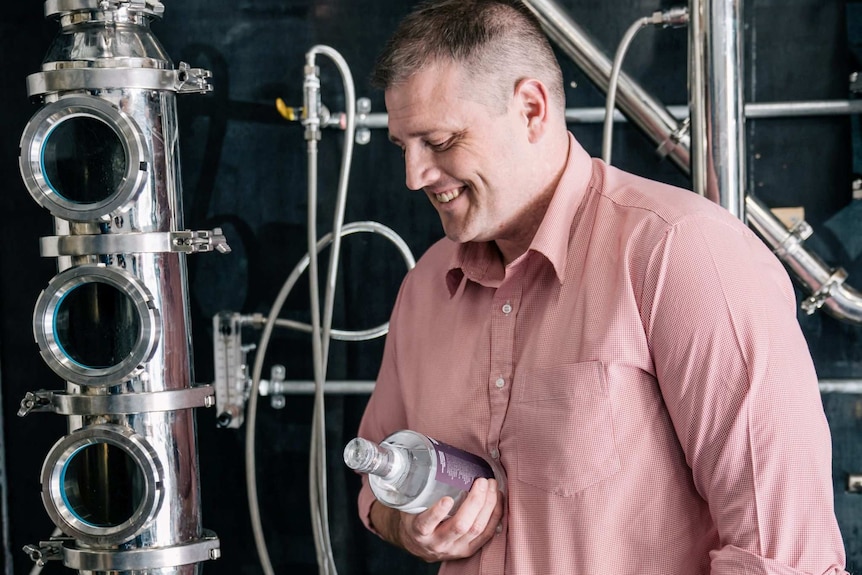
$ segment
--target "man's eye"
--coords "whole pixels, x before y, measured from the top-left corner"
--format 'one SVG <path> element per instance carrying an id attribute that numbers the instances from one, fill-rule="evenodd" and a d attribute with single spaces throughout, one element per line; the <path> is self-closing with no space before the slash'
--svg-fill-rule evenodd
<path id="1" fill-rule="evenodd" d="M 444 151 L 450 147 L 453 139 L 449 139 L 441 142 L 428 142 L 428 146 L 433 150 L 439 152 Z"/>

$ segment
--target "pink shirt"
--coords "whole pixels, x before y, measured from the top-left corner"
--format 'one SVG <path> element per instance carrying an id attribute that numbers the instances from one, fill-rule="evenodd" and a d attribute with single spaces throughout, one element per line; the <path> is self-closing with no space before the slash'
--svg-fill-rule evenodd
<path id="1" fill-rule="evenodd" d="M 690 192 L 637 177 L 593 160 L 572 136 L 567 168 L 529 251 L 504 268 L 489 244 L 457 244 L 445 239 L 432 246 L 403 283 L 392 317 L 379 378 L 358 433 L 375 441 L 402 427 L 412 429 L 494 461 L 505 472 L 507 496 L 502 530 L 474 557 L 443 563 L 440 574 L 636 575 L 844 574 L 844 548 L 833 510 L 830 434 L 822 408 L 815 371 L 796 317 L 794 292 L 782 265 L 749 229 L 718 206 Z M 373 496 L 364 478 L 358 508 L 366 526 Z"/>

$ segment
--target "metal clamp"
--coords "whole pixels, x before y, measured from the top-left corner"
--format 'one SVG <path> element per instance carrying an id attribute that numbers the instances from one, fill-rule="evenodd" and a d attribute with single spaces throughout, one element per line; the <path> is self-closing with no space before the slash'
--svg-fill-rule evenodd
<path id="1" fill-rule="evenodd" d="M 52 16 L 58 14 L 68 13 L 87 10 L 100 10 L 104 11 L 113 9 L 124 8 L 132 12 L 138 12 L 160 17 L 164 14 L 165 8 L 161 1 L 157 0 L 47 0 L 45 7 L 45 16 Z"/>
<path id="2" fill-rule="evenodd" d="M 184 231 L 172 233 L 172 239 L 174 251 L 190 253 L 209 252 L 215 250 L 221 253 L 229 253 L 231 250 L 226 241 L 221 228 L 215 228 L 211 231 L 206 230 L 196 231 Z"/>
<path id="3" fill-rule="evenodd" d="M 356 128 L 355 139 L 356 143 L 360 145 L 365 145 L 371 142 L 371 132 L 369 128 L 363 126 L 371 112 L 372 107 L 371 100 L 368 98 L 363 97 L 358 99 L 356 103 L 357 119 L 357 123 L 360 127 Z"/>
<path id="4" fill-rule="evenodd" d="M 210 71 L 199 68 L 190 68 L 188 64 L 181 62 L 177 70 L 170 70 L 146 68 L 64 68 L 44 71 L 32 74 L 27 77 L 28 96 L 50 93 L 83 90 L 137 89 L 169 91 L 180 93 L 205 93 L 214 90 L 209 80 L 212 76 Z"/>
<path id="5" fill-rule="evenodd" d="M 63 541 L 73 541 L 71 538 L 60 540 L 54 540 L 41 542 L 37 545 L 28 544 L 23 547 L 23 551 L 28 555 L 33 562 L 40 567 L 44 567 L 49 560 L 58 560 L 62 558 L 62 545 Z"/>
<path id="6" fill-rule="evenodd" d="M 177 75 L 176 84 L 174 90 L 178 93 L 204 93 L 214 90 L 209 81 L 212 76 L 211 71 L 201 68 L 191 68 L 186 62 L 180 62 L 178 70 L 176 71 Z"/>
<path id="7" fill-rule="evenodd" d="M 220 541 L 212 531 L 204 530 L 202 538 L 191 542 L 163 548 L 147 548 L 122 551 L 85 549 L 76 548 L 73 539 L 61 538 L 40 542 L 38 546 L 28 545 L 23 548 L 39 566 L 44 566 L 47 561 L 62 559 L 66 567 L 82 571 L 125 571 L 157 569 L 191 564 L 209 560 L 217 560 L 220 556 Z"/>
<path id="8" fill-rule="evenodd" d="M 78 256 L 129 253 L 158 253 L 179 252 L 188 254 L 217 251 L 221 253 L 229 253 L 231 250 L 220 227 L 212 230 L 168 232 L 81 235 L 63 236 L 51 236 L 40 238 L 40 252 L 43 257 Z"/>
<path id="9" fill-rule="evenodd" d="M 144 393 L 127 393 L 115 395 L 89 395 L 71 394 L 61 391 L 50 391 L 42 390 L 26 393 L 17 414 L 21 418 L 32 412 L 52 412 L 62 415 L 132 414 L 170 411 L 203 407 L 212 407 L 215 403 L 215 392 L 213 386 L 205 385 L 186 389 Z"/>
<path id="10" fill-rule="evenodd" d="M 813 234 L 813 228 L 805 220 L 801 220 L 794 225 L 788 232 L 788 234 L 775 249 L 774 251 L 778 257 L 784 259 L 787 255 L 792 253 L 808 238 Z"/>
<path id="11" fill-rule="evenodd" d="M 834 271 L 823 285 L 810 296 L 801 303 L 801 308 L 805 311 L 807 315 L 811 315 L 818 309 L 833 295 L 833 291 L 842 285 L 849 275 L 843 268 L 839 268 Z"/>
<path id="12" fill-rule="evenodd" d="M 656 151 L 660 158 L 665 158 L 687 137 L 690 129 L 690 117 L 685 118 L 677 129 L 670 133 L 668 137 L 659 145 Z"/>

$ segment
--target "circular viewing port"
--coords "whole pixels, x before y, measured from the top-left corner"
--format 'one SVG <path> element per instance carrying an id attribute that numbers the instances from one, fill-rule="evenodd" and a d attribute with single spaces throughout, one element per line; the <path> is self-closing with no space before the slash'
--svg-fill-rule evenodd
<path id="1" fill-rule="evenodd" d="M 57 217 L 72 221 L 90 221 L 103 220 L 128 209 L 146 182 L 150 154 L 140 129 L 132 118 L 105 100 L 91 96 L 69 96 L 46 105 L 31 118 L 22 135 L 19 165 L 24 182 L 33 199 Z"/>
<path id="2" fill-rule="evenodd" d="M 163 498 L 162 468 L 155 452 L 145 439 L 126 427 L 112 424 L 103 424 L 82 429 L 65 437 L 55 444 L 45 461 L 42 472 L 43 501 L 49 514 L 56 524 L 68 534 L 88 543 L 117 544 L 132 538 L 145 529 L 157 514 Z"/>
<path id="3" fill-rule="evenodd" d="M 159 314 L 154 307 L 151 295 L 144 285 L 125 271 L 96 264 L 88 264 L 69 269 L 52 279 L 37 301 L 34 316 L 34 334 L 41 353 L 49 367 L 64 379 L 77 384 L 95 386 L 115 385 L 137 375 L 155 351 L 160 334 Z"/>

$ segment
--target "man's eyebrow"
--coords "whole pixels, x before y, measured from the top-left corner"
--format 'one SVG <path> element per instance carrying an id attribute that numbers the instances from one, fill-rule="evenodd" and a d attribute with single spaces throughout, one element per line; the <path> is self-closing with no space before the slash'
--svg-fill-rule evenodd
<path id="1" fill-rule="evenodd" d="M 431 134 L 436 132 L 436 130 L 423 130 L 419 131 L 410 133 L 406 136 L 408 139 L 413 138 L 425 138 Z M 403 142 L 398 138 L 389 133 L 388 138 L 391 142 L 397 145 L 401 145 Z"/>

